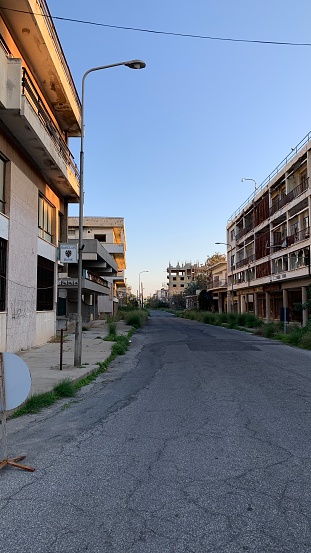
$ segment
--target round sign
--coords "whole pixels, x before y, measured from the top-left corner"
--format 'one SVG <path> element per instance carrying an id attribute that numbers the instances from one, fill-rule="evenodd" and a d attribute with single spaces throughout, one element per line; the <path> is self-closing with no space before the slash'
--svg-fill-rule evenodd
<path id="1" fill-rule="evenodd" d="M 5 352 L 2 354 L 3 358 L 4 386 L 5 390 L 5 404 L 6 410 L 14 409 L 23 403 L 29 394 L 31 386 L 31 377 L 29 369 L 26 363 L 19 357 L 16 354 Z M 3 406 L 0 397 L 0 410 L 3 411 Z"/>

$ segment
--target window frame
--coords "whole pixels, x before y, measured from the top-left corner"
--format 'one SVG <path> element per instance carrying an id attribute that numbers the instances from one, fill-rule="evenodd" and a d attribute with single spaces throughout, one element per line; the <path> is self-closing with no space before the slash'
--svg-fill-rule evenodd
<path id="1" fill-rule="evenodd" d="M 53 231 L 55 215 L 55 207 L 39 192 L 38 203 L 38 236 L 48 242 L 53 244 Z"/>

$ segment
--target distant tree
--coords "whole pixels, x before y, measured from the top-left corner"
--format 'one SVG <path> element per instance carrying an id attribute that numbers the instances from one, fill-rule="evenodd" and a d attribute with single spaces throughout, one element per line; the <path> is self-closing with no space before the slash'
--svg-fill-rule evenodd
<path id="1" fill-rule="evenodd" d="M 171 299 L 170 303 L 173 309 L 185 309 L 186 307 L 186 303 L 185 296 L 182 292 L 181 294 L 174 294 L 171 298 Z"/>
<path id="2" fill-rule="evenodd" d="M 219 262 L 226 261 L 226 257 L 225 255 L 218 252 L 215 252 L 213 255 L 209 256 L 207 256 L 207 258 L 205 262 L 205 266 L 209 268 Z"/>
<path id="3" fill-rule="evenodd" d="M 200 287 L 197 281 L 192 281 L 185 290 L 184 293 L 186 295 L 195 295 L 196 293 L 196 291 L 200 289 Z"/>
<path id="4" fill-rule="evenodd" d="M 213 302 L 212 301 L 212 297 L 211 293 L 206 290 L 202 290 L 199 295 L 198 297 L 199 309 L 205 311 L 211 311 L 212 309 Z"/>

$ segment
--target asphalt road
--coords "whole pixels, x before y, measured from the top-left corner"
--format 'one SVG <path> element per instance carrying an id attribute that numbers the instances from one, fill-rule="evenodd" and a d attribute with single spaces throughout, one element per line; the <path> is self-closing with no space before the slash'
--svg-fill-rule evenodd
<path id="1" fill-rule="evenodd" d="M 311 553 L 311 438 L 311 353 L 248 334 L 206 325 L 154 312 L 145 327 L 133 336 L 130 351 L 116 360 L 107 373 L 82 390 L 75 399 L 62 402 L 38 415 L 9 421 L 8 432 L 10 455 L 27 454 L 25 462 L 37 468 L 33 474 L 8 467 L 0 472 L 0 553 L 244 553 Z"/>

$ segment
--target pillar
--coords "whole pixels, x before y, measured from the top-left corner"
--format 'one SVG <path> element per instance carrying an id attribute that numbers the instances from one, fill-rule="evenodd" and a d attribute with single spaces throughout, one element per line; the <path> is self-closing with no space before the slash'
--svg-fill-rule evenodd
<path id="1" fill-rule="evenodd" d="M 258 293 L 256 292 L 255 291 L 253 295 L 254 301 L 254 313 L 255 317 L 259 318 L 258 301 Z"/>
<path id="2" fill-rule="evenodd" d="M 270 322 L 270 294 L 269 292 L 265 292 L 266 311 L 266 321 L 267 323 Z"/>
<path id="3" fill-rule="evenodd" d="M 309 314 L 308 309 L 303 309 L 302 314 L 302 325 L 303 327 L 307 326 L 308 322 Z M 302 304 L 306 303 L 308 300 L 308 287 L 304 286 L 302 286 Z"/>

